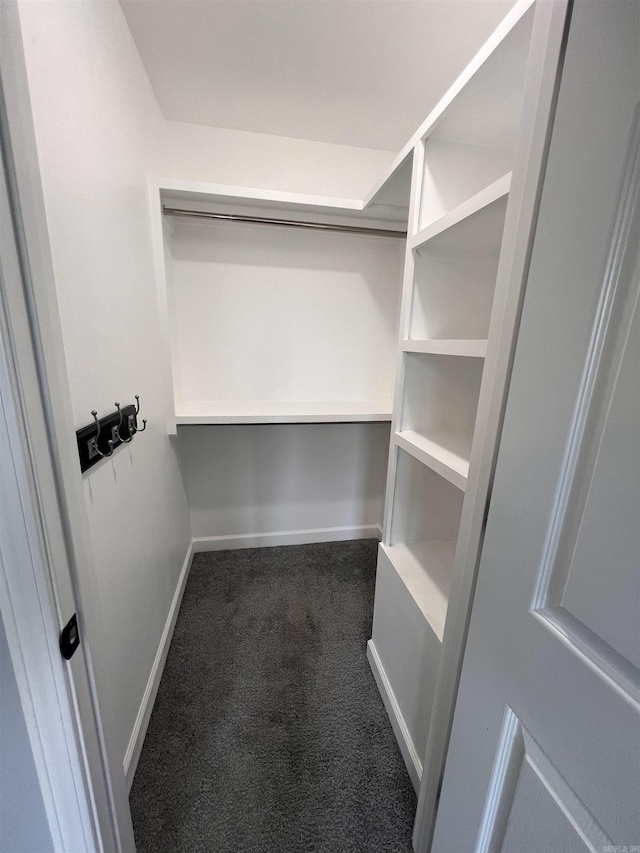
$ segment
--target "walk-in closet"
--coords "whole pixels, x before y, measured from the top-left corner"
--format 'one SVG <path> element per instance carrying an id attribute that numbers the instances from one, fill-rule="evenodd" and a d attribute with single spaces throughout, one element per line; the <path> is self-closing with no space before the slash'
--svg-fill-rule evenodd
<path id="1" fill-rule="evenodd" d="M 522 521 L 517 502 L 492 524 L 493 495 L 503 508 L 519 485 L 510 475 L 530 438 L 509 407 L 537 377 L 532 349 L 546 262 L 556 259 L 557 318 L 565 317 L 568 346 L 592 341 L 563 364 L 557 380 L 579 396 L 570 440 L 556 469 L 582 458 L 582 433 L 607 420 L 587 412 L 603 385 L 600 369 L 624 381 L 625 335 L 607 331 L 609 322 L 632 328 L 632 301 L 612 286 L 592 303 L 606 320 L 583 320 L 561 296 L 582 260 L 560 258 L 581 241 L 595 256 L 579 268 L 587 279 L 608 249 L 598 244 L 620 204 L 605 280 L 626 274 L 636 226 L 637 127 L 626 120 L 639 20 L 635 0 L 376 0 L 370 3 L 317 0 L 6 0 L 0 6 L 3 230 L 0 382 L 3 500 L 0 590 L 2 677 L 25 711 L 0 739 L 17 780 L 11 793 L 0 777 L 0 850 L 18 850 L 133 853 L 463 853 L 454 839 L 476 837 L 474 851 L 517 851 L 535 832 L 513 803 L 548 803 L 524 772 L 542 774 L 569 827 L 587 826 L 573 850 L 599 849 L 610 839 L 557 756 L 519 706 L 519 682 L 485 726 L 499 653 L 470 654 L 468 640 L 490 625 L 514 635 L 534 617 L 558 642 L 595 662 L 626 697 L 633 667 L 608 633 L 593 628 L 588 605 L 574 616 L 550 554 L 565 547 L 563 521 L 545 534 L 544 557 L 522 550 L 522 577 L 535 563 L 545 567 L 518 616 L 496 575 L 519 547 L 483 569 L 483 542 L 503 543 Z M 552 513 L 564 512 L 588 495 L 560 473 Z M 563 408 L 549 375 L 545 405 L 559 421 Z M 506 451 L 523 446 L 511 468 L 499 465 L 504 428 Z M 572 195 L 567 228 L 547 225 Z M 567 194 L 566 184 L 572 149 L 581 172 Z M 520 671 L 529 645 L 513 640 Z M 518 368 L 521 329 L 529 361 Z M 593 91 L 594 130 L 583 87 Z M 470 796 L 460 780 L 468 755 Z M 619 203 L 610 187 L 625 172 Z M 633 726 L 613 703 L 610 718 Z M 13 553 L 33 571 L 13 571 Z"/>
<path id="2" fill-rule="evenodd" d="M 168 342 L 165 371 L 171 382 L 173 407 L 168 428 L 182 455 L 196 550 L 303 542 L 306 528 L 306 540 L 380 537 L 373 628 L 366 652 L 415 789 L 419 787 L 462 518 L 481 512 L 486 493 L 469 479 L 472 456 L 492 455 L 492 433 L 475 439 L 478 408 L 499 405 L 498 337 L 513 335 L 513 318 L 505 317 L 508 283 L 505 272 L 513 262 L 514 240 L 503 241 L 506 217 L 512 234 L 522 206 L 509 202 L 512 183 L 518 191 L 528 164 L 520 154 L 520 175 L 513 175 L 528 67 L 530 87 L 542 71 L 529 59 L 534 5 L 518 4 L 361 202 L 171 181 L 152 186 L 152 198 L 162 320 Z M 275 519 L 292 534 L 261 535 Z M 234 542 L 223 534 L 232 528 L 240 535 Z"/>

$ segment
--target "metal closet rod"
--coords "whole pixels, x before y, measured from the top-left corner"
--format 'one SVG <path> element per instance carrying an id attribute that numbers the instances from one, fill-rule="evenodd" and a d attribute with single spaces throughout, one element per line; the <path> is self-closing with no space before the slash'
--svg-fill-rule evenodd
<path id="1" fill-rule="evenodd" d="M 322 231 L 328 231 L 400 238 L 407 238 L 407 232 L 358 226 L 319 223 L 242 215 L 189 210 L 169 207 L 163 205 L 163 211 L 165 215 L 212 219 L 218 220 L 271 225 L 296 228 L 304 228 Z"/>

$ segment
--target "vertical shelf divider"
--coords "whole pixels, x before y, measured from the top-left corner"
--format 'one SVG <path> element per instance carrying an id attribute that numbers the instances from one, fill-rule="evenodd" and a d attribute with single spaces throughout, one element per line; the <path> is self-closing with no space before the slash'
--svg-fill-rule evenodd
<path id="1" fill-rule="evenodd" d="M 403 343 L 409 334 L 415 265 L 414 254 L 410 247 L 410 241 L 417 231 L 419 215 L 420 193 L 424 160 L 424 144 L 420 139 L 412 151 L 412 172 L 408 216 L 407 235 L 401 301 L 398 346 L 391 431 L 392 437 L 398 429 L 404 388 L 404 358 Z M 392 515 L 394 500 L 398 448 L 393 440 L 390 443 L 383 527 L 383 541 L 387 546 L 390 542 Z"/>

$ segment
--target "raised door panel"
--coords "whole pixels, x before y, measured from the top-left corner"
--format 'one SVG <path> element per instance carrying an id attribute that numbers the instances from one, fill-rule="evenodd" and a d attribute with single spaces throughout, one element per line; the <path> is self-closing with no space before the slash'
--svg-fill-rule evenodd
<path id="1" fill-rule="evenodd" d="M 637 432 L 628 427 L 633 424 L 640 425 L 640 382 L 637 375 L 640 362 L 640 323 L 636 291 L 633 323 L 622 331 L 621 358 L 613 364 L 614 381 L 611 394 L 602 395 L 595 413 L 597 426 L 588 437 L 585 453 L 590 460 L 579 472 L 576 490 L 582 497 L 582 506 L 575 527 L 575 535 L 567 544 L 567 577 L 564 591 L 558 590 L 556 603 L 609 646 L 611 650 L 636 668 L 640 681 L 640 589 L 638 556 L 640 552 L 640 442 Z"/>
<path id="2" fill-rule="evenodd" d="M 488 810 L 477 849 L 479 853 L 522 853 L 526 851 L 561 851 L 565 853 L 602 853 L 610 842 L 605 833 L 567 784 L 548 757 L 511 709 L 507 707 L 495 762 Z"/>

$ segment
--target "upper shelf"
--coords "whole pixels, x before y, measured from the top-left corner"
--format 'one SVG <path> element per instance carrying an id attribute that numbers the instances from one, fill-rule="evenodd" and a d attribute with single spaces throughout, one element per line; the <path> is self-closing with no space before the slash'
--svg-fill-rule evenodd
<path id="1" fill-rule="evenodd" d="M 481 358 L 486 358 L 487 343 L 486 339 L 404 339 L 401 343 L 401 349 L 405 352 L 409 352 Z"/>
<path id="2" fill-rule="evenodd" d="M 429 224 L 410 239 L 410 245 L 412 249 L 417 250 L 432 239 L 485 209 L 509 193 L 511 184 L 511 172 L 509 172 L 474 195 L 464 201 L 452 210 Z M 491 228 L 491 232 L 487 237 L 482 229 L 484 222 L 482 217 L 476 217 L 478 234 L 475 241 L 484 247 L 491 246 L 495 239 L 495 228 Z M 501 228 L 497 233 L 501 237 Z"/>
<path id="3" fill-rule="evenodd" d="M 407 224 L 411 185 L 412 167 L 413 158 L 408 154 L 392 170 L 376 192 L 363 202 L 363 217 L 373 217 L 387 221 L 401 223 L 405 229 Z"/>
<path id="4" fill-rule="evenodd" d="M 407 142 L 364 200 L 364 208 L 375 198 L 389 178 L 404 161 L 419 141 L 427 138 L 444 140 L 490 149 L 495 148 L 513 151 L 517 135 L 532 25 L 534 0 L 518 0 L 502 22 Z"/>
<path id="5" fill-rule="evenodd" d="M 467 341 L 467 346 L 475 347 L 473 341 L 486 340 L 488 335 L 507 205 L 507 195 L 500 195 L 505 189 L 507 181 L 491 186 L 467 205 L 464 219 L 452 214 L 427 230 L 425 242 L 417 243 L 414 253 L 414 289 L 410 309 L 408 336 L 411 340 L 444 341 Z"/>
<path id="6" fill-rule="evenodd" d="M 392 401 L 320 402 L 273 402 L 269 401 L 245 402 L 211 401 L 207 402 L 189 402 L 176 405 L 176 425 L 300 423 L 391 421 Z"/>
<path id="7" fill-rule="evenodd" d="M 408 189 L 403 205 L 401 196 L 403 187 L 398 186 L 387 202 L 372 205 L 365 210 L 360 199 L 327 197 L 300 193 L 160 178 L 155 178 L 155 187 L 158 200 L 162 206 L 204 213 L 208 212 L 325 224 L 335 224 L 343 226 L 364 227 L 401 232 L 407 231 Z"/>
<path id="8" fill-rule="evenodd" d="M 217 201 L 260 208 L 268 207 L 281 210 L 296 207 L 307 213 L 328 211 L 339 213 L 351 211 L 357 214 L 362 208 L 362 200 L 353 198 L 322 196 L 303 193 L 215 183 L 168 178 L 157 178 L 156 183 L 161 195 L 168 198 L 206 203 L 213 198 Z"/>

